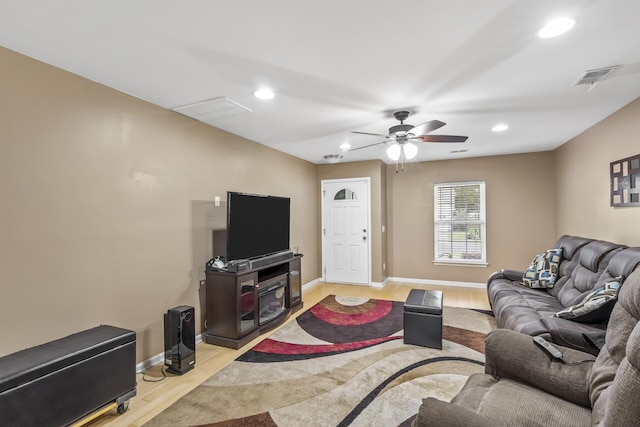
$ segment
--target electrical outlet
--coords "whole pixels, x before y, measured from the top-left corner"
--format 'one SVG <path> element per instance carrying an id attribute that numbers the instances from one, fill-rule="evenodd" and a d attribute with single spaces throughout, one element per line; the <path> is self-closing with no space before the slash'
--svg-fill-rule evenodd
<path id="1" fill-rule="evenodd" d="M 386 263 L 383 263 L 383 271 L 387 270 L 386 269 Z"/>

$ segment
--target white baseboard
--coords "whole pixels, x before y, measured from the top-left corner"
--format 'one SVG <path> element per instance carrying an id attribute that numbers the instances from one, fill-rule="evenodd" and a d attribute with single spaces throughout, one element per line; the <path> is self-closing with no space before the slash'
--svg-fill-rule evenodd
<path id="1" fill-rule="evenodd" d="M 390 281 L 389 278 L 385 278 L 382 282 L 370 282 L 369 286 L 376 288 L 384 288 L 386 284 Z"/>
<path id="2" fill-rule="evenodd" d="M 320 283 L 323 283 L 323 279 L 322 278 L 318 278 L 316 279 L 315 279 L 302 286 L 302 289 L 305 290 L 309 289 L 314 286 Z"/>
<path id="3" fill-rule="evenodd" d="M 376 288 L 383 288 L 390 282 L 396 282 L 400 284 L 417 284 L 449 286 L 480 288 L 486 288 L 486 283 L 469 282 L 449 281 L 426 279 L 405 278 L 397 277 L 387 277 L 381 282 L 371 282 L 367 285 L 363 284 L 353 286 L 368 286 Z M 318 278 L 308 284 L 303 286 L 303 289 L 307 289 L 319 283 L 324 283 L 323 278 Z M 334 283 L 340 283 L 339 281 Z"/>
<path id="4" fill-rule="evenodd" d="M 408 278 L 392 277 L 388 277 L 384 282 L 397 282 L 400 284 L 406 283 L 407 284 L 417 284 L 449 286 L 465 287 L 480 288 L 486 288 L 486 283 L 469 282 L 447 281 L 440 280 L 422 279 Z"/>

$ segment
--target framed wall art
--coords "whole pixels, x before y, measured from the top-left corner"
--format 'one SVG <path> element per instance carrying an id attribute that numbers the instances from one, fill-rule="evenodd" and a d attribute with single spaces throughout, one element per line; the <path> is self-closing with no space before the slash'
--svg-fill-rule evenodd
<path id="1" fill-rule="evenodd" d="M 635 156 L 615 161 L 610 163 L 610 206 L 615 207 L 640 206 L 640 154 Z"/>

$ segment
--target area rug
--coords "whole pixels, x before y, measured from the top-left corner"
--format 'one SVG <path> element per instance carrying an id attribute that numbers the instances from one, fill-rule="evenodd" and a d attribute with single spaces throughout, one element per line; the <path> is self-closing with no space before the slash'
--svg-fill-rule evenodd
<path id="1" fill-rule="evenodd" d="M 144 426 L 208 426 L 223 427 L 256 426 L 407 426 L 417 412 L 423 398 L 431 396 L 448 401 L 457 394 L 470 374 L 484 371 L 484 340 L 486 333 L 496 328 L 495 319 L 488 312 L 452 307 L 443 307 L 443 350 L 403 344 L 403 302 L 332 296 L 328 296 L 240 357 L 150 421 Z"/>

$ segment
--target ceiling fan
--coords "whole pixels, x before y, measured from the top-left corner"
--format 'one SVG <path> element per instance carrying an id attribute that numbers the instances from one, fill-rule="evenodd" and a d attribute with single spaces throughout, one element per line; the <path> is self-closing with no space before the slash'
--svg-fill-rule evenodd
<path id="1" fill-rule="evenodd" d="M 466 136 L 442 135 L 429 135 L 427 134 L 446 125 L 446 123 L 436 120 L 432 120 L 415 126 L 404 123 L 410 113 L 407 111 L 398 111 L 394 113 L 394 116 L 401 124 L 390 127 L 388 135 L 354 131 L 352 133 L 376 136 L 385 138 L 385 140 L 372 144 L 360 147 L 354 148 L 348 151 L 354 151 L 386 143 L 393 142 L 393 144 L 387 148 L 387 154 L 392 160 L 397 161 L 402 158 L 402 164 L 405 157 L 408 161 L 417 155 L 418 148 L 413 142 L 458 143 L 464 142 L 469 138 Z"/>

